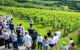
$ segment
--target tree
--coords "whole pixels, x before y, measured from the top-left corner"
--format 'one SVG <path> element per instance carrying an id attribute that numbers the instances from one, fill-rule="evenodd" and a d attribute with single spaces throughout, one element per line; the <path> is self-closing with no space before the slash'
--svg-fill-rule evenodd
<path id="1" fill-rule="evenodd" d="M 14 1 L 21 2 L 27 2 L 29 0 L 16 0 Z"/>
<path id="2" fill-rule="evenodd" d="M 11 6 L 17 5 L 15 4 L 18 3 L 13 0 L 0 0 L 0 5 Z"/>

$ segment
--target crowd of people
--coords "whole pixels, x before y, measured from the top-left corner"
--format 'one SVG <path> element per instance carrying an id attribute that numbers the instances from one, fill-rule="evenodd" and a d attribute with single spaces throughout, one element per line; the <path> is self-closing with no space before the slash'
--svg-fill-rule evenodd
<path id="1" fill-rule="evenodd" d="M 16 26 L 15 27 L 15 23 L 14 25 L 12 21 L 14 20 L 12 16 L 13 15 L 11 15 L 4 17 L 0 16 L 0 45 L 5 45 L 5 48 L 9 48 L 8 49 L 12 48 L 10 45 L 12 42 L 14 50 L 19 50 L 18 46 L 19 47 L 20 46 L 24 46 L 25 48 L 25 50 L 35 50 L 36 46 L 38 49 L 36 50 L 43 50 L 44 47 L 44 50 L 49 50 L 50 47 L 50 50 L 58 50 L 58 43 L 61 36 L 60 37 L 61 33 L 59 29 L 56 31 L 54 31 L 56 32 L 52 34 L 51 30 L 47 31 L 49 32 L 45 34 L 47 35 L 44 35 L 44 37 L 40 34 L 42 33 L 39 33 L 32 27 L 33 25 L 32 21 L 33 23 L 32 19 L 29 20 L 30 24 L 30 28 L 27 30 L 26 31 L 21 23 Z M 60 50 L 76 50 L 76 44 L 75 46 L 74 41 L 71 37 L 69 41 L 68 47 L 67 47 L 65 42 L 61 42 L 64 44 L 60 47 Z"/>

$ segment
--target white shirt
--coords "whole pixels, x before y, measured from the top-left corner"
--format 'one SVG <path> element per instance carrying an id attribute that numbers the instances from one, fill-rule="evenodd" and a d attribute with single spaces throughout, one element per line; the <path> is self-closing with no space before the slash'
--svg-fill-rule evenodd
<path id="1" fill-rule="evenodd" d="M 23 37 L 24 45 L 27 47 L 31 47 L 32 46 L 32 42 L 31 44 L 32 40 L 31 36 L 27 34 L 28 35 L 24 35 Z"/>
<path id="2" fill-rule="evenodd" d="M 3 22 L 3 26 L 6 27 L 6 22 Z"/>
<path id="3" fill-rule="evenodd" d="M 68 49 L 74 41 L 72 40 L 70 40 L 68 45 Z"/>
<path id="4" fill-rule="evenodd" d="M 12 15 L 9 15 L 9 20 L 13 19 L 12 18 Z"/>
<path id="5" fill-rule="evenodd" d="M 11 17 L 8 17 L 9 20 L 11 20 Z"/>
<path id="6" fill-rule="evenodd" d="M 49 44 L 54 44 L 54 39 L 52 38 L 48 38 L 49 42 Z"/>
<path id="7" fill-rule="evenodd" d="M 33 24 L 33 20 L 31 19 L 29 20 L 30 24 Z"/>
<path id="8" fill-rule="evenodd" d="M 9 25 L 6 25 L 5 29 L 9 32 L 7 33 L 10 33 L 10 29 Z"/>
<path id="9" fill-rule="evenodd" d="M 58 43 L 58 36 L 54 36 L 53 38 L 53 42 L 56 43 Z"/>
<path id="10" fill-rule="evenodd" d="M 43 46 L 48 46 L 49 44 L 48 38 L 47 40 L 44 40 L 43 42 Z"/>
<path id="11" fill-rule="evenodd" d="M 37 42 L 43 42 L 43 37 L 42 36 L 38 36 L 37 38 Z"/>
<path id="12" fill-rule="evenodd" d="M 70 40 L 69 43 L 70 46 L 73 42 L 73 40 Z"/>
<path id="13" fill-rule="evenodd" d="M 11 20 L 13 18 L 12 14 L 11 16 L 10 14 Z"/>
<path id="14" fill-rule="evenodd" d="M 7 40 L 8 40 L 10 36 L 9 33 L 5 32 L 2 33 L 4 34 L 2 34 L 4 39 Z"/>
<path id="15" fill-rule="evenodd" d="M 12 18 L 13 17 L 9 16 L 5 19 L 8 21 L 12 19 Z"/>
<path id="16" fill-rule="evenodd" d="M 9 21 L 9 17 L 7 15 L 6 20 L 7 21 Z"/>
<path id="17" fill-rule="evenodd" d="M 19 26 L 19 27 L 21 31 L 22 33 L 24 29 L 23 26 Z"/>
<path id="18" fill-rule="evenodd" d="M 57 31 L 55 32 L 58 37 L 60 37 L 61 33 L 60 31 Z"/>

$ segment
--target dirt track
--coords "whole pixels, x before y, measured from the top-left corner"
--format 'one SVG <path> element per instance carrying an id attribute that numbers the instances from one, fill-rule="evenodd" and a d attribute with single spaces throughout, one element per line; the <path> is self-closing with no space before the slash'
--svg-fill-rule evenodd
<path id="1" fill-rule="evenodd" d="M 0 50 L 13 50 L 13 48 L 9 49 L 5 48 L 4 46 L 0 46 Z M 25 50 L 25 47 L 23 46 L 19 46 L 19 50 Z"/>

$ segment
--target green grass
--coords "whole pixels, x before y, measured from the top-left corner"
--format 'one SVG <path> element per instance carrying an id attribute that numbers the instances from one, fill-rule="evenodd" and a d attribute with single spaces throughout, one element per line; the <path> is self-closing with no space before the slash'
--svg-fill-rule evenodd
<path id="1" fill-rule="evenodd" d="M 58 46 L 58 50 L 60 50 L 60 46 L 61 46 L 63 42 L 66 42 L 66 46 L 67 45 L 70 37 L 72 37 L 76 44 L 77 38 L 76 33 L 74 32 L 70 34 L 64 38 L 61 37 L 59 40 Z M 42 33 L 42 36 L 46 35 L 46 33 L 47 33 L 49 29 L 53 29 L 49 26 L 47 27 L 43 27 L 40 25 L 34 25 L 33 28 L 34 28 L 39 32 L 37 33 Z M 13 22 L 15 23 L 13 24 L 17 24 L 16 25 L 20 23 L 22 23 L 25 29 L 27 30 L 29 27 L 29 23 L 25 20 L 21 20 L 17 18 L 14 18 Z M 80 45 L 77 45 L 77 50 L 80 50 Z M 61 31 L 62 31 L 62 30 L 61 29 Z M 37 49 L 37 48 L 36 47 L 36 49 Z"/>
<path id="2" fill-rule="evenodd" d="M 77 41 L 77 37 L 75 32 L 71 33 L 67 36 L 64 38 L 61 37 L 59 40 L 58 46 L 58 50 L 60 50 L 60 46 L 61 46 L 63 42 L 67 42 L 65 43 L 68 44 L 69 38 L 72 37 L 75 42 L 76 43 Z M 34 28 L 40 33 L 42 33 L 42 36 L 46 35 L 46 34 L 50 28 L 51 29 L 53 28 L 49 26 L 46 27 L 42 27 L 41 25 L 34 25 L 33 28 Z M 16 25 L 20 23 L 22 23 L 26 31 L 29 27 L 29 22 L 28 22 L 25 20 L 20 20 L 20 19 L 16 17 L 14 18 L 13 19 L 13 23 Z M 0 11 L 0 15 L 7 15 L 9 13 L 1 12 Z M 80 45 L 78 44 L 75 45 L 77 45 L 77 50 L 80 50 Z M 60 31 L 63 33 L 63 30 Z M 37 48 L 35 49 L 37 50 Z"/>
<path id="3" fill-rule="evenodd" d="M 0 10 L 0 15 L 4 16 L 8 14 L 8 13 L 1 11 Z"/>
<path id="4" fill-rule="evenodd" d="M 49 26 L 47 27 L 42 27 L 42 25 L 35 25 L 32 27 L 36 29 L 36 31 L 37 31 L 43 35 L 47 35 L 45 34 L 47 33 L 49 29 L 53 29 Z M 25 20 L 21 20 L 18 18 L 13 18 L 13 23 L 17 25 L 17 24 L 22 23 L 22 24 L 24 27 L 26 31 L 29 27 L 29 22 L 28 22 Z"/>

